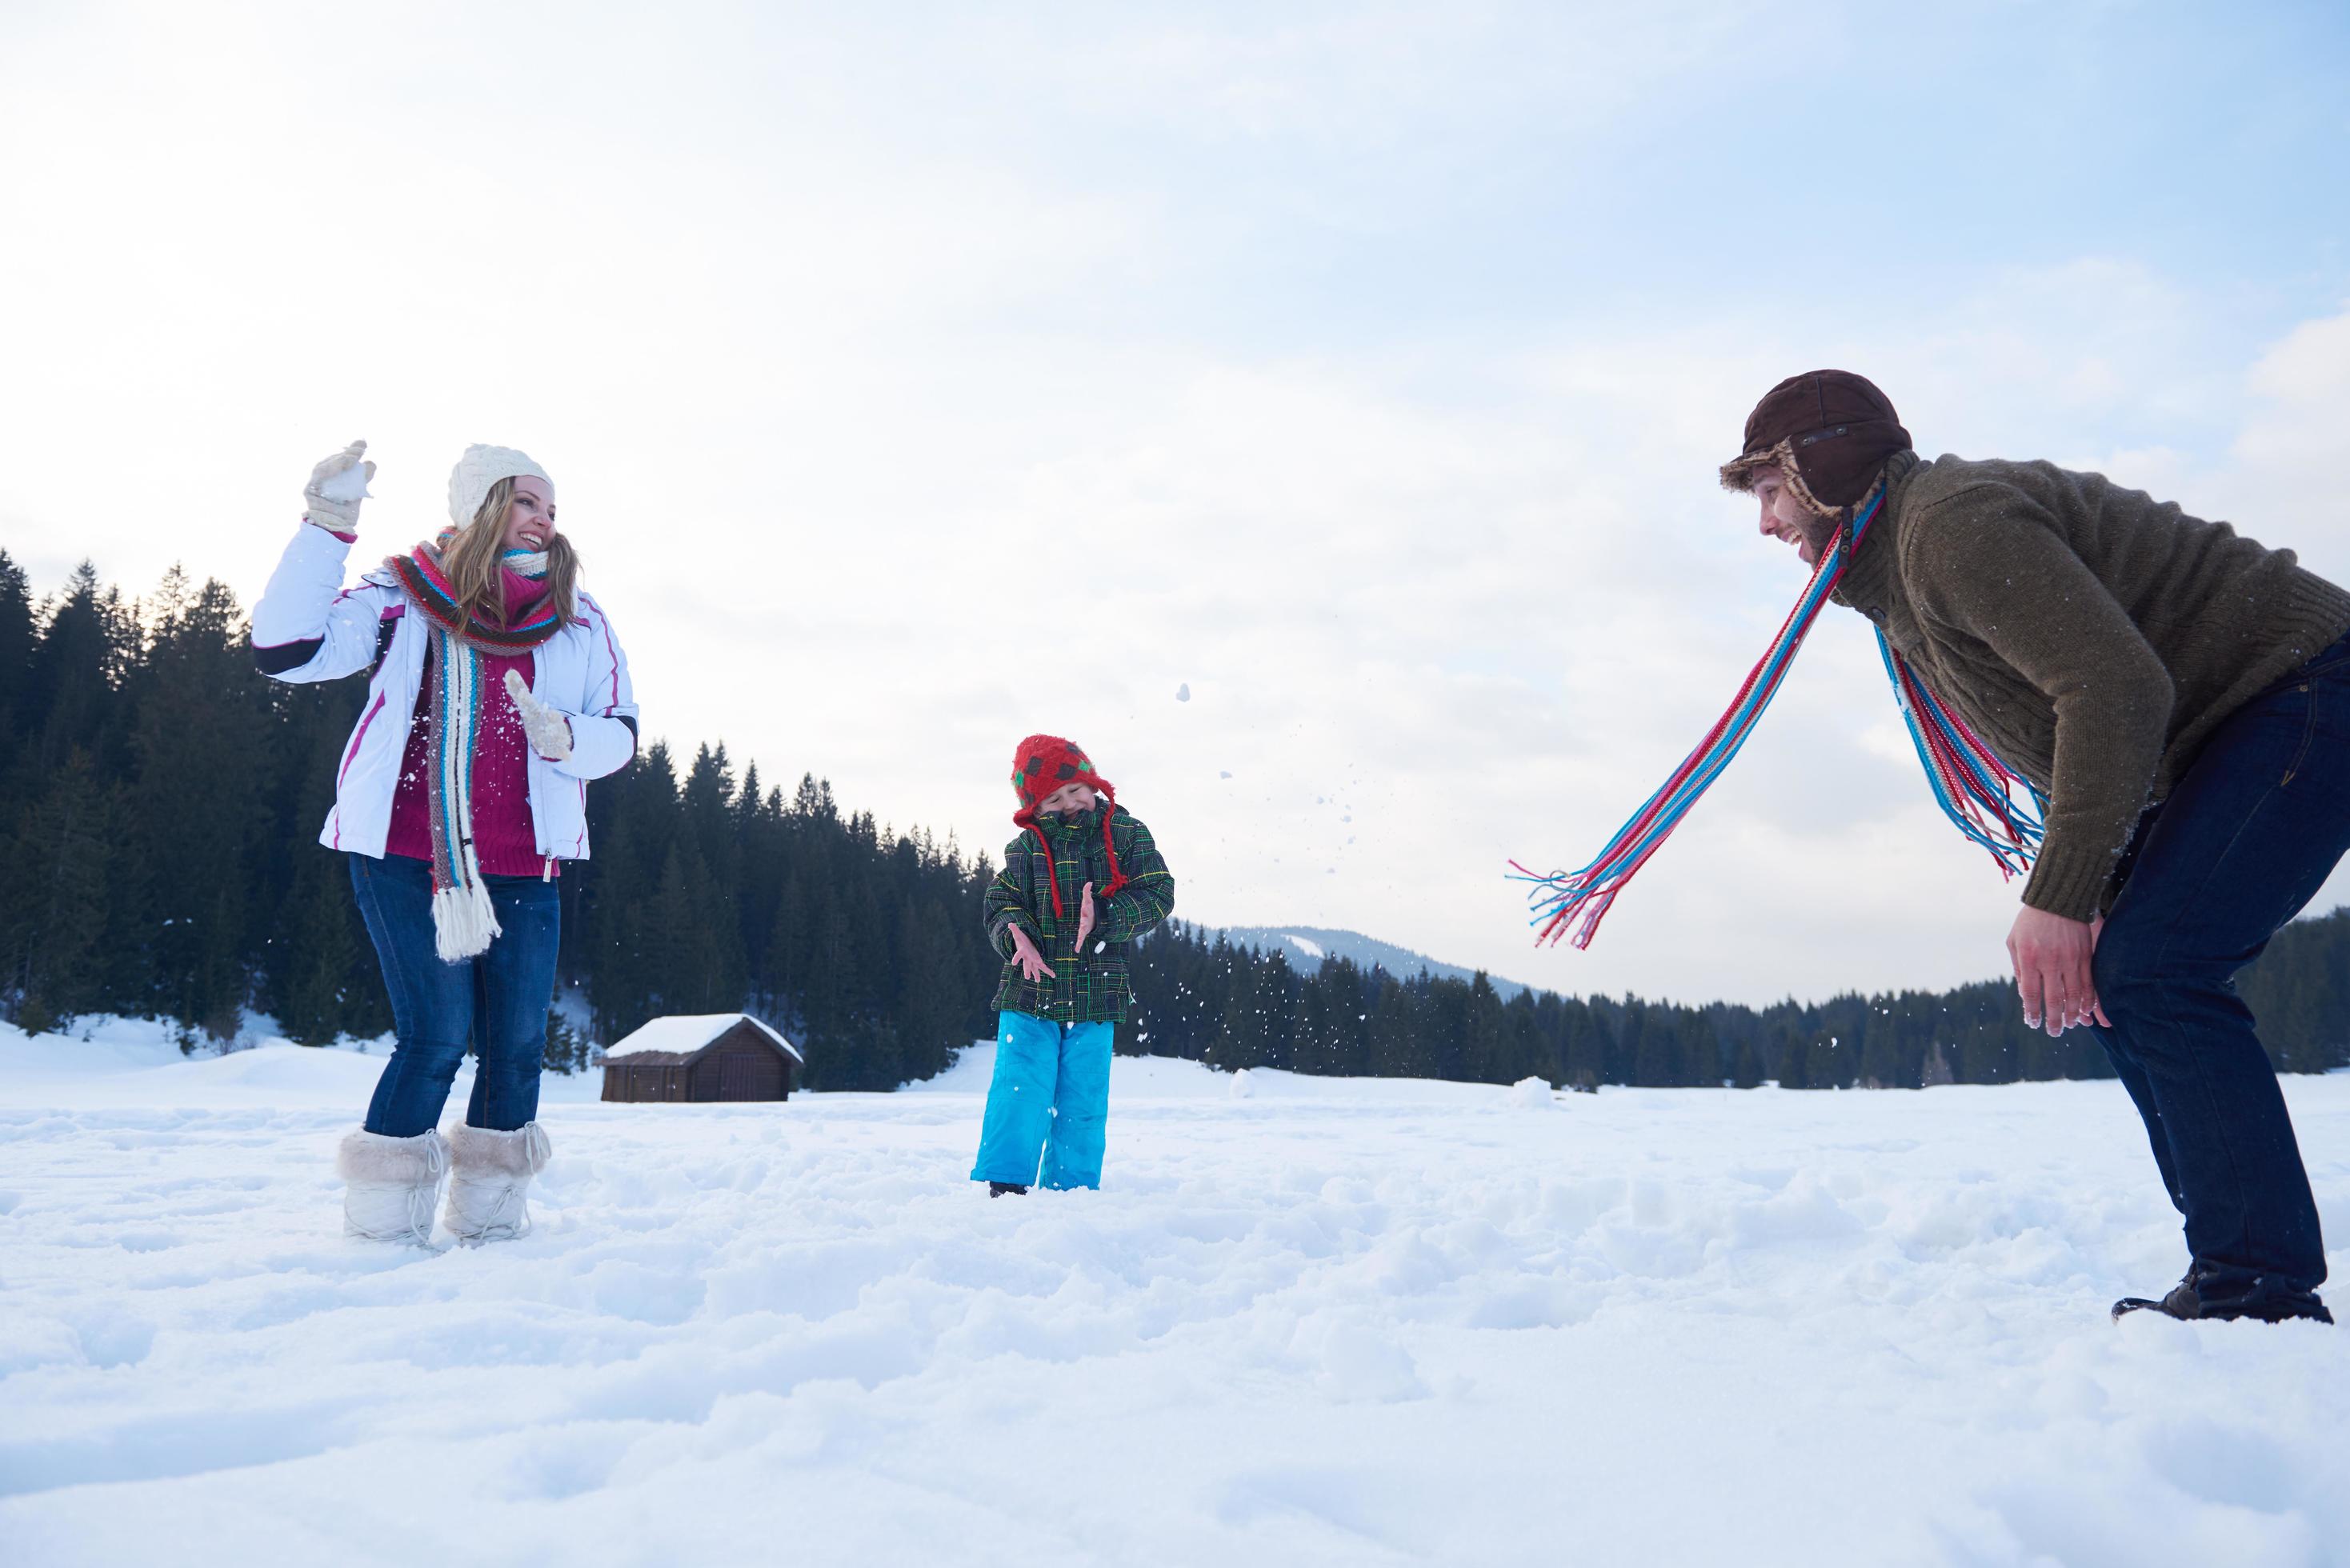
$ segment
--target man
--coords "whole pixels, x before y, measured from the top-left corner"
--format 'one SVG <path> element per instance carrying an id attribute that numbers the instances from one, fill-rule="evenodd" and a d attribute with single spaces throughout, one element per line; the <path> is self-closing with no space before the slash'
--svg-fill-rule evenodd
<path id="1" fill-rule="evenodd" d="M 1749 417 L 1742 453 L 1721 470 L 1724 486 L 1756 496 L 1763 533 L 1791 545 L 1810 566 L 1877 500 L 1832 597 L 1867 617 L 1935 701 L 2044 799 L 2043 832 L 2008 941 L 2027 1023 L 2054 1034 L 2078 1023 L 2094 1029 L 2143 1118 L 2166 1186 L 2182 1213 L 2192 1262 L 2184 1281 L 2158 1302 L 2126 1300 L 2179 1317 L 2332 1320 L 2316 1292 L 2327 1272 L 2318 1218 L 2282 1093 L 2232 978 L 2316 892 L 2350 845 L 2350 595 L 2275 551 L 2101 477 L 2041 463 L 1920 458 L 1886 396 L 1861 376 L 1825 369 L 1775 386 Z"/>

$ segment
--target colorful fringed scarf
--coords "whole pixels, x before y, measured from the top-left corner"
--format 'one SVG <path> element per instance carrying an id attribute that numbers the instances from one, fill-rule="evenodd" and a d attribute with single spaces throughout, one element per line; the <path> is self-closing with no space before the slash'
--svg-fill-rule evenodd
<path id="1" fill-rule="evenodd" d="M 1821 608 L 1836 586 L 1885 500 L 1881 481 L 1846 527 L 1841 525 L 1792 613 L 1722 718 L 1591 863 L 1580 871 L 1538 876 L 1513 860 L 1516 878 L 1533 884 L 1528 895 L 1539 945 L 1556 942 L 1581 916 L 1571 940 L 1577 949 L 1586 948 L 1613 901 L 1736 755 L 1768 706 Z M 2035 790 L 2010 772 L 1974 734 L 1929 692 L 1878 629 L 1880 653 L 1917 750 L 1940 807 L 1969 838 L 1987 848 L 2005 877 L 2029 869 L 2041 840 L 2045 804 Z M 2030 806 L 2014 798 L 2015 785 L 2023 784 Z"/>
<path id="2" fill-rule="evenodd" d="M 457 597 L 439 564 L 451 534 L 387 561 L 411 602 L 432 625 L 432 652 L 425 714 L 433 890 L 432 904 L 438 955 L 445 961 L 461 961 L 484 951 L 501 931 L 474 848 L 472 805 L 473 763 L 486 687 L 480 649 L 510 655 L 543 645 L 563 624 L 550 593 L 523 594 L 521 587 L 544 584 L 546 556 L 509 550 L 504 558 L 506 601 L 515 613 L 514 626 L 460 615 Z"/>

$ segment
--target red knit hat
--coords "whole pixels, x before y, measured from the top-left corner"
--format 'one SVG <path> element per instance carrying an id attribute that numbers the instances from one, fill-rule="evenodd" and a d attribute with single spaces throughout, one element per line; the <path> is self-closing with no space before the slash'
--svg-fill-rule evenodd
<path id="1" fill-rule="evenodd" d="M 1117 801 L 1114 784 L 1100 775 L 1080 748 L 1064 738 L 1038 733 L 1022 740 L 1016 751 L 1012 782 L 1021 807 L 1013 821 L 1035 836 L 1046 857 L 1050 888 L 1056 919 L 1064 915 L 1051 846 L 1036 823 L 1042 800 L 1070 783 L 1087 783 L 1107 799 L 1114 810 L 1102 815 L 1102 831 L 1112 879 L 1102 898 L 1113 897 L 1127 882 L 1116 855 L 1111 828 Z"/>

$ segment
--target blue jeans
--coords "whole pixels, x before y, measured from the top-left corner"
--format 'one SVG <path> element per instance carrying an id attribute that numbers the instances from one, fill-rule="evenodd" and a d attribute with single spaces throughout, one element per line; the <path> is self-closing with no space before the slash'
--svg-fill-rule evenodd
<path id="1" fill-rule="evenodd" d="M 1106 1022 L 1063 1025 L 1029 1014 L 1008 1011 L 1000 1013 L 994 1071 L 983 1116 L 981 1143 L 972 1179 L 1023 1186 L 1039 1182 L 1047 1189 L 1098 1188 L 1104 1157 L 1109 1081 L 1115 1026 Z"/>
<path id="2" fill-rule="evenodd" d="M 429 863 L 400 855 L 378 858 L 350 855 L 356 901 L 379 955 L 394 1019 L 397 1044 L 374 1091 L 364 1126 L 366 1130 L 392 1137 L 414 1137 L 435 1127 L 470 1041 L 480 1059 L 466 1120 L 480 1129 L 514 1130 L 535 1119 L 557 955 L 559 905 L 556 885 L 536 877 L 485 877 L 501 932 L 486 951 L 467 961 L 447 962 L 438 958 L 431 907 L 432 874 Z"/>
<path id="3" fill-rule="evenodd" d="M 2118 873 L 2125 879 L 2094 954 L 2094 982 L 2113 1027 L 2095 1029 L 2144 1120 L 2163 1181 L 2181 1214 L 2204 1302 L 2251 1302 L 2314 1291 L 2327 1274 L 2318 1216 L 2282 1094 L 2233 978 L 2314 895 L 2350 845 L 2350 638 L 2345 638 L 2234 713 L 2216 731 L 2168 798 L 2142 820 Z"/>

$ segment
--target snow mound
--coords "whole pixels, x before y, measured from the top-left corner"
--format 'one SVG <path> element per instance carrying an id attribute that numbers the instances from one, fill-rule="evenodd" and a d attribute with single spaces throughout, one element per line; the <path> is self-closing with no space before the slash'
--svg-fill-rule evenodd
<path id="1" fill-rule="evenodd" d="M 1552 1085 L 1540 1076 L 1529 1076 L 1511 1085 L 1507 1092 L 1507 1102 L 1511 1108 L 1517 1110 L 1554 1109 L 1558 1107 L 1558 1100 Z"/>
<path id="2" fill-rule="evenodd" d="M 186 1060 L 166 1024 L 147 1020 L 128 1020 L 109 1016 L 79 1022 L 68 1032 L 31 1036 L 15 1025 L 0 1022 L 0 1082 L 21 1082 L 29 1077 L 78 1076 L 175 1064 Z"/>
<path id="3" fill-rule="evenodd" d="M 1391 1402 L 1427 1397 L 1430 1392 L 1419 1376 L 1417 1364 L 1394 1334 L 1381 1332 L 1366 1322 L 1348 1318 L 1334 1321 L 1326 1315 L 1302 1322 L 1292 1344 L 1315 1370 L 1315 1384 L 1325 1395 L 1338 1402 Z"/>

